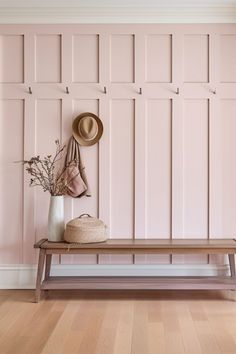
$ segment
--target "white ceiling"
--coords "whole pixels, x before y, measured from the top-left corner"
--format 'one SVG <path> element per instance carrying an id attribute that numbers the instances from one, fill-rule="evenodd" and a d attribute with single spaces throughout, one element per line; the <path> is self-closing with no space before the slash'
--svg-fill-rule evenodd
<path id="1" fill-rule="evenodd" d="M 0 23 L 130 23 L 192 23 L 213 23 L 236 23 L 236 0 L 0 0 Z"/>

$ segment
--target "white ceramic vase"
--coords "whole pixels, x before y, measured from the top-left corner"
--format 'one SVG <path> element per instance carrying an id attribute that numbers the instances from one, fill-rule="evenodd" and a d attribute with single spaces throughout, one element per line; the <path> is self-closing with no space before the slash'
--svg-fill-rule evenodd
<path id="1" fill-rule="evenodd" d="M 49 211 L 48 218 L 48 241 L 53 242 L 58 242 L 63 241 L 64 229 L 65 229 L 64 216 L 64 197 L 62 196 L 51 196 L 50 201 Z"/>

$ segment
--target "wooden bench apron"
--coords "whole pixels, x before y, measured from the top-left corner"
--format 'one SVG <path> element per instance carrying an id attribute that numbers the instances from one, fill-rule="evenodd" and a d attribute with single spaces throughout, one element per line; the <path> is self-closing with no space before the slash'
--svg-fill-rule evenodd
<path id="1" fill-rule="evenodd" d="M 42 239 L 33 246 L 40 249 L 39 256 L 36 285 L 36 302 L 40 301 L 41 290 L 62 289 L 177 289 L 236 289 L 235 257 L 236 249 L 236 239 L 217 239 L 213 240 L 191 239 L 176 239 L 172 240 L 160 239 L 111 239 L 103 243 L 81 244 L 69 244 L 65 242 L 55 243 L 50 242 L 46 239 Z M 50 276 L 51 264 L 51 260 L 53 254 L 129 254 L 224 254 L 228 254 L 231 273 L 231 276 L 227 276 L 221 277 L 217 276 L 205 277 L 182 277 L 176 276 L 172 277 L 154 276 L 94 276 L 75 276 Z"/>

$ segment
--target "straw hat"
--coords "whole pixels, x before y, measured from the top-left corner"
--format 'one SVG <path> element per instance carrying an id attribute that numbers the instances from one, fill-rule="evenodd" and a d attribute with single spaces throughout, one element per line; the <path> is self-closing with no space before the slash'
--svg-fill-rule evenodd
<path id="1" fill-rule="evenodd" d="M 74 119 L 72 126 L 72 131 L 73 135 L 76 140 L 80 145 L 89 146 L 93 145 L 98 142 L 102 135 L 103 131 L 103 126 L 101 121 L 98 116 L 94 114 L 89 112 L 85 112 Z"/>

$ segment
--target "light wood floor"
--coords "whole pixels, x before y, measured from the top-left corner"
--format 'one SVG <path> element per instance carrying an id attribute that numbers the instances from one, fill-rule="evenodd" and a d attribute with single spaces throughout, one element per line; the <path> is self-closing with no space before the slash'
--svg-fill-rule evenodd
<path id="1" fill-rule="evenodd" d="M 79 291 L 48 292 L 47 299 L 37 304 L 33 303 L 34 293 L 30 290 L 19 291 L 1 290 L 0 295 L 0 354 L 65 354 L 99 354 L 221 354 L 236 354 L 236 293 L 231 291 L 222 292 L 162 291 L 119 292 L 115 291 Z"/>

